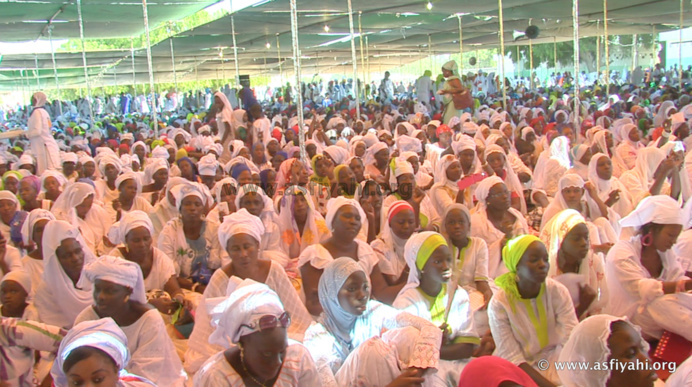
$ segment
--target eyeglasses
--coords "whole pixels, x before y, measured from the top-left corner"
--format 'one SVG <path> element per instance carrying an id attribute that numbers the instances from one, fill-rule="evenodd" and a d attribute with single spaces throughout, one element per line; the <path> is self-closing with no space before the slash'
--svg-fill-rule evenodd
<path id="1" fill-rule="evenodd" d="M 503 191 L 487 195 L 487 198 L 504 197 L 505 197 L 511 194 L 509 190 L 505 190 Z"/>
<path id="2" fill-rule="evenodd" d="M 263 316 L 258 320 L 257 325 L 259 331 L 262 331 L 278 327 L 287 328 L 290 324 L 291 320 L 290 316 L 288 312 L 283 312 L 278 318 L 273 315 L 267 315 Z M 253 330 L 257 327 L 250 325 L 245 324 L 241 325 Z"/>

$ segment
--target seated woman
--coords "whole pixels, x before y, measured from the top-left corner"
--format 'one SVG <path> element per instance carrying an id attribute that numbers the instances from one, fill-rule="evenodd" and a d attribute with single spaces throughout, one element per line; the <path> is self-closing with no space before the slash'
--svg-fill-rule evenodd
<path id="1" fill-rule="evenodd" d="M 163 319 L 156 309 L 147 303 L 141 269 L 138 264 L 116 257 L 105 255 L 84 266 L 83 277 L 78 281 L 81 288 L 93 290 L 93 305 L 86 308 L 76 317 L 75 325 L 85 321 L 96 320 L 111 317 L 127 336 L 128 350 L 132 354 L 127 368 L 132 372 L 147 378 L 157 385 L 184 386 L 187 378 L 172 341 L 168 336 Z"/>
<path id="2" fill-rule="evenodd" d="M 610 250 L 606 258 L 605 274 L 610 294 L 610 300 L 606 312 L 612 315 L 628 317 L 633 323 L 641 327 L 645 338 L 659 338 L 664 330 L 680 335 L 692 342 L 692 331 L 688 328 L 692 322 L 692 294 L 686 293 L 692 290 L 692 280 L 686 277 L 671 248 L 675 243 L 682 229 L 683 222 L 681 209 L 676 201 L 666 195 L 656 195 L 643 199 L 634 211 L 620 221 L 623 227 L 635 227 L 638 234 L 628 240 L 618 241 Z"/>
<path id="3" fill-rule="evenodd" d="M 548 196 L 553 197 L 557 190 L 559 178 L 572 166 L 569 159 L 569 139 L 564 136 L 556 136 L 549 145 L 549 158 L 547 158 L 542 166 L 537 165 L 534 171 L 534 178 L 535 188 L 544 190 Z"/>
<path id="4" fill-rule="evenodd" d="M 329 262 L 338 257 L 348 257 L 358 262 L 370 277 L 373 284 L 373 295 L 383 302 L 391 304 L 404 284 L 389 286 L 379 267 L 377 255 L 368 244 L 357 238 L 362 226 L 362 221 L 365 217 L 362 208 L 355 200 L 338 197 L 330 200 L 326 223 L 331 229 L 332 236 L 324 242 L 310 246 L 301 253 L 298 264 L 303 282 L 303 286 L 307 308 L 313 316 L 317 316 L 322 311 L 319 303 L 317 287 L 323 270 Z"/>
<path id="5" fill-rule="evenodd" d="M 128 212 L 138 210 L 146 213 L 150 213 L 154 210 L 152 206 L 141 194 L 142 190 L 142 186 L 139 175 L 134 172 L 127 172 L 117 177 L 115 185 L 119 192 L 118 198 L 113 200 L 111 204 L 106 207 L 112 223 L 120 220 L 123 215 Z"/>
<path id="6" fill-rule="evenodd" d="M 377 142 L 369 147 L 365 155 L 364 163 L 365 167 L 364 174 L 366 177 L 374 180 L 379 184 L 384 186 L 388 179 L 387 173 L 389 158 L 389 152 L 388 145 L 383 142 Z"/>
<path id="7" fill-rule="evenodd" d="M 176 163 L 180 170 L 181 175 L 180 176 L 190 182 L 199 182 L 198 172 L 195 164 L 190 158 L 186 157 L 182 157 L 177 159 Z"/>
<path id="8" fill-rule="evenodd" d="M 597 194 L 594 185 L 590 183 L 585 183 L 577 174 L 566 174 L 560 178 L 555 196 L 551 203 L 546 207 L 542 217 L 541 226 L 541 232 L 551 219 L 563 210 L 570 209 L 578 211 L 588 222 L 592 244 L 596 246 L 597 252 L 607 253 L 609 247 L 618 240 L 619 232 L 621 228 L 619 223 L 620 217 L 616 212 L 606 206 Z"/>
<path id="9" fill-rule="evenodd" d="M 22 210 L 29 212 L 35 209 L 39 209 L 50 210 L 52 203 L 50 200 L 42 200 L 38 198 L 41 186 L 40 179 L 33 175 L 24 177 L 20 182 L 19 189 L 19 195 L 24 202 Z"/>
<path id="10" fill-rule="evenodd" d="M 317 154 L 311 159 L 311 164 L 313 172 L 307 185 L 308 190 L 311 194 L 315 206 L 320 213 L 324 216 L 327 212 L 326 205 L 331 196 L 331 181 L 334 178 L 333 173 L 334 166 L 329 158 L 321 154 Z"/>
<path id="11" fill-rule="evenodd" d="M 464 368 L 461 374 L 458 385 L 459 387 L 470 386 L 501 387 L 539 387 L 525 372 L 515 365 L 505 359 L 495 356 L 483 356 L 471 360 Z"/>
<path id="12" fill-rule="evenodd" d="M 681 170 L 684 160 L 676 153 L 666 156 L 665 152 L 658 148 L 649 147 L 638 150 L 634 169 L 626 170 L 619 178 L 622 183 L 626 188 L 633 199 L 633 203 L 639 203 L 647 196 L 664 194 L 668 195 L 677 200 L 682 190 L 680 176 Z"/>
<path id="13" fill-rule="evenodd" d="M 384 228 L 388 210 L 392 203 L 398 200 L 403 200 L 409 203 L 414 209 L 415 220 L 416 222 L 415 228 L 430 231 L 439 231 L 441 224 L 441 220 L 438 212 L 430 197 L 419 187 L 418 187 L 413 168 L 409 162 L 398 158 L 394 160 L 394 167 L 392 171 L 394 178 L 390 183 L 394 190 L 390 195 L 386 197 L 382 205 L 382 217 L 380 230 Z"/>
<path id="14" fill-rule="evenodd" d="M 13 245 L 19 245 L 21 242 L 21 227 L 27 216 L 27 212 L 22 210 L 17 196 L 9 191 L 5 190 L 0 192 L 0 233 L 5 240 Z"/>
<path id="15" fill-rule="evenodd" d="M 569 291 L 575 306 L 577 319 L 602 313 L 608 303 L 609 295 L 604 272 L 604 263 L 601 254 L 596 254 L 589 244 L 589 230 L 585 220 L 576 210 L 566 209 L 554 216 L 543 229 L 540 237 L 548 249 L 549 263 L 549 277 L 565 285 Z"/>
<path id="16" fill-rule="evenodd" d="M 141 377 L 131 374 L 125 370 L 129 368 L 130 352 L 128 348 L 128 339 L 120 327 L 110 318 L 83 322 L 69 331 L 62 341 L 51 373 L 55 387 L 65 387 L 75 385 L 83 385 L 87 383 L 118 387 L 148 387 L 157 385 Z"/>
<path id="17" fill-rule="evenodd" d="M 503 261 L 509 271 L 494 280 L 499 289 L 490 301 L 488 309 L 490 328 L 497 347 L 494 354 L 507 360 L 520 367 L 540 386 L 555 386 L 560 384 L 554 365 L 559 355 L 563 344 L 567 341 L 574 326 L 578 323 L 568 290 L 562 285 L 547 277 L 549 266 L 546 248 L 539 238 L 532 235 L 522 235 L 510 240 L 503 249 Z M 540 360 L 548 360 L 549 369 L 535 368 L 535 364 Z"/>
<path id="18" fill-rule="evenodd" d="M 461 165 L 457 158 L 453 155 L 443 155 L 437 163 L 435 173 L 435 183 L 428 193 L 437 213 L 442 214 L 447 207 L 454 203 L 463 203 L 464 192 L 459 190 L 458 183 L 462 175 L 462 170 Z"/>
<path id="19" fill-rule="evenodd" d="M 211 312 L 211 318 L 216 328 L 209 340 L 221 349 L 205 362 L 194 378 L 194 386 L 261 386 L 268 385 L 280 387 L 297 386 L 320 386 L 318 374 L 310 354 L 302 344 L 289 340 L 287 332 L 292 322 L 290 313 L 285 310 L 280 299 L 275 292 L 266 285 L 247 279 L 240 283 L 229 297 L 208 300 L 217 303 Z"/>
<path id="20" fill-rule="evenodd" d="M 277 189 L 275 193 L 275 197 L 282 197 L 284 189 L 292 185 L 297 185 L 303 187 L 307 186 L 309 179 L 309 175 L 306 166 L 298 159 L 291 157 L 282 163 L 277 173 Z"/>
<path id="21" fill-rule="evenodd" d="M 16 196 L 18 193 L 19 183 L 24 176 L 18 171 L 11 170 L 6 172 L 2 175 L 2 189 L 8 191 Z"/>
<path id="22" fill-rule="evenodd" d="M 446 239 L 453 258 L 453 268 L 457 284 L 463 288 L 469 295 L 476 331 L 481 335 L 486 333 L 488 329 L 487 316 L 487 306 L 493 294 L 489 285 L 488 270 L 488 247 L 484 240 L 470 235 L 471 225 L 471 215 L 463 204 L 456 203 L 448 208 L 443 224 L 443 235 Z"/>
<path id="23" fill-rule="evenodd" d="M 30 275 L 31 282 L 34 292 L 42 280 L 44 269 L 44 265 L 42 243 L 42 237 L 46 224 L 51 220 L 55 220 L 54 215 L 47 210 L 37 209 L 30 212 L 22 227 L 22 233 L 23 243 L 26 249 L 29 253 L 20 259 L 24 270 Z M 32 298 L 35 293 L 31 293 Z"/>
<path id="24" fill-rule="evenodd" d="M 511 204 L 513 208 L 523 213 L 527 212 L 526 204 L 524 200 L 524 192 L 522 184 L 517 176 L 515 172 L 509 164 L 506 151 L 498 145 L 492 144 L 487 147 L 484 154 L 487 166 L 487 170 L 496 176 L 500 177 L 505 184 L 511 191 Z"/>
<path id="25" fill-rule="evenodd" d="M 48 324 L 68 329 L 72 327 L 78 314 L 93 303 L 91 293 L 77 285 L 82 275 L 82 270 L 84 266 L 96 258 L 87 247 L 77 227 L 70 223 L 59 220 L 52 220 L 46 224 L 43 234 L 42 243 L 43 255 L 45 262 L 43 279 L 37 286 L 34 303 L 38 311 L 40 320 Z"/>
<path id="26" fill-rule="evenodd" d="M 529 233 L 529 228 L 525 218 L 515 209 L 511 207 L 511 194 L 500 177 L 496 176 L 491 176 L 480 182 L 476 190 L 476 197 L 478 202 L 471 217 L 471 236 L 484 240 L 488 246 L 488 275 L 491 280 L 506 272 L 507 268 L 502 263 L 501 252 L 507 240 L 511 239 L 516 236 Z"/>
<path id="27" fill-rule="evenodd" d="M 212 192 L 213 195 L 216 202 L 214 208 L 211 209 L 207 215 L 207 220 L 219 224 L 223 221 L 223 217 L 236 211 L 235 203 L 235 199 L 238 192 L 238 183 L 232 178 L 226 177 L 216 183 Z"/>
<path id="28" fill-rule="evenodd" d="M 225 248 L 232 261 L 215 272 L 197 309 L 195 325 L 189 341 L 189 348 L 185 355 L 186 369 L 190 372 L 197 372 L 203 361 L 224 348 L 208 344 L 212 331 L 206 306 L 210 298 L 229 296 L 235 288 L 235 284 L 248 278 L 265 284 L 278 294 L 286 308 L 293 317 L 293 323 L 289 330 L 291 337 L 300 341 L 312 320 L 282 267 L 274 261 L 267 258 L 259 248 L 260 242 L 265 233 L 261 221 L 256 217 L 248 213 L 244 208 L 224 218 L 224 222 L 219 228 L 219 242 Z"/>
<path id="29" fill-rule="evenodd" d="M 222 265 L 222 260 L 226 258 L 223 250 L 218 243 L 217 232 L 217 225 L 205 219 L 207 207 L 207 197 L 200 183 L 187 182 L 174 187 L 173 193 L 180 216 L 172 219 L 166 224 L 158 237 L 158 248 L 165 255 L 173 260 L 180 287 L 198 293 L 203 293 L 205 287 L 209 282 L 214 271 Z"/>
<path id="30" fill-rule="evenodd" d="M 176 199 L 174 195 L 173 188 L 176 186 L 187 182 L 188 181 L 180 177 L 171 177 L 166 184 L 165 193 L 165 197 L 154 206 L 153 211 L 149 215 L 155 230 L 155 234 L 159 235 L 168 221 L 179 216 L 179 212 L 176 206 Z"/>
<path id="31" fill-rule="evenodd" d="M 356 382 L 364 385 L 383 386 L 403 383 L 405 378 L 413 378 L 412 383 L 423 383 L 422 370 L 438 367 L 443 332 L 428 321 L 370 299 L 370 284 L 367 273 L 359 263 L 350 258 L 342 257 L 328 263 L 319 282 L 319 299 L 324 311 L 316 324 L 311 325 L 305 335 L 304 343 L 315 361 L 323 386 L 335 386 L 350 385 Z M 434 380 L 437 375 L 433 374 L 427 377 Z"/>
<path id="32" fill-rule="evenodd" d="M 115 257 L 122 258 L 139 265 L 144 279 L 145 292 L 156 290 L 164 290 L 171 298 L 153 298 L 148 301 L 162 313 L 170 315 L 176 311 L 178 305 L 188 304 L 180 287 L 173 262 L 170 258 L 166 256 L 163 252 L 153 245 L 154 230 L 151 221 L 146 213 L 136 210 L 125 214 L 121 220 L 112 226 L 108 236 L 109 240 L 117 246 L 108 254 Z"/>
<path id="33" fill-rule="evenodd" d="M 49 200 L 55 202 L 58 198 L 64 189 L 67 182 L 63 174 L 52 170 L 47 170 L 42 173 L 40 177 L 41 181 L 41 191 L 37 199 L 45 200 Z"/>
<path id="34" fill-rule="evenodd" d="M 591 182 L 595 188 L 595 193 L 605 205 L 614 211 L 621 217 L 627 216 L 634 208 L 634 203 L 628 189 L 622 184 L 618 178 L 613 175 L 613 164 L 609 156 L 602 153 L 596 153 L 591 159 L 588 165 L 588 179 L 584 179 Z"/>
<path id="35" fill-rule="evenodd" d="M 453 277 L 453 257 L 445 239 L 442 235 L 432 232 L 422 232 L 411 237 L 406 244 L 406 260 L 409 270 L 407 283 L 395 300 L 393 306 L 431 322 L 443 330 L 444 336 L 440 354 L 440 364 L 437 375 L 451 385 L 456 385 L 464 365 L 462 361 L 470 358 L 480 342 L 473 325 L 473 316 L 468 293 L 457 284 L 458 277 Z"/>
<path id="36" fill-rule="evenodd" d="M 97 195 L 97 199 L 104 203 L 107 206 L 118 197 L 119 193 L 115 183 L 122 170 L 122 164 L 119 158 L 114 154 L 110 154 L 98 155 L 97 154 L 99 170 L 103 178 L 95 182 Z"/>
<path id="37" fill-rule="evenodd" d="M 96 254 L 104 253 L 108 248 L 105 244 L 105 237 L 112 223 L 107 211 L 95 199 L 96 193 L 93 187 L 87 183 L 77 182 L 69 185 L 53 206 L 52 211 L 57 220 L 63 220 L 79 227 L 80 232 L 86 243 L 86 247 Z"/>
<path id="38" fill-rule="evenodd" d="M 165 160 L 158 158 L 153 158 L 148 160 L 144 170 L 141 195 L 143 197 L 153 206 L 165 198 L 166 188 L 169 177 L 169 168 L 168 164 Z"/>
<path id="39" fill-rule="evenodd" d="M 408 269 L 404 256 L 406 243 L 416 230 L 415 210 L 407 201 L 400 200 L 392 203 L 388 209 L 387 220 L 384 225 L 381 235 L 374 241 L 370 245 L 377 255 L 380 268 L 384 277 L 389 285 L 396 285 L 405 283 L 408 273 Z"/>
<path id="40" fill-rule="evenodd" d="M 314 203 L 308 190 L 303 187 L 294 185 L 286 188 L 283 196 L 279 202 L 278 226 L 281 237 L 281 246 L 284 253 L 288 255 L 292 262 L 297 260 L 302 252 L 310 246 L 319 243 L 328 239 L 331 235 L 323 217 L 314 207 Z"/>
<path id="41" fill-rule="evenodd" d="M 238 193 L 235 199 L 235 207 L 239 210 L 244 208 L 251 214 L 259 218 L 263 223 L 265 230 L 265 235 L 262 236 L 261 247 L 262 251 L 266 253 L 268 258 L 276 261 L 285 268 L 288 266 L 289 261 L 288 257 L 281 248 L 281 236 L 278 224 L 278 219 L 273 202 L 264 192 L 260 187 L 254 184 L 246 184 L 239 188 Z"/>
<path id="42" fill-rule="evenodd" d="M 631 323 L 625 318 L 599 314 L 587 318 L 581 322 L 574 328 L 559 357 L 559 361 L 565 364 L 582 364 L 586 362 L 590 364 L 618 364 L 618 369 L 585 370 L 578 368 L 557 370 L 563 385 L 567 387 L 600 386 L 608 387 L 629 386 L 653 387 L 658 376 L 653 370 L 653 365 L 648 355 L 649 351 L 649 345 L 641 336 L 639 327 Z M 644 369 L 641 365 L 645 365 L 649 370 Z"/>
<path id="43" fill-rule="evenodd" d="M 384 192 L 382 188 L 375 180 L 367 179 L 360 183 L 356 190 L 354 197 L 354 200 L 358 202 L 366 215 L 367 221 L 367 230 L 366 239 L 369 243 L 375 240 L 381 229 L 382 207 L 384 199 Z M 359 235 L 359 238 L 363 233 L 363 229 Z"/>

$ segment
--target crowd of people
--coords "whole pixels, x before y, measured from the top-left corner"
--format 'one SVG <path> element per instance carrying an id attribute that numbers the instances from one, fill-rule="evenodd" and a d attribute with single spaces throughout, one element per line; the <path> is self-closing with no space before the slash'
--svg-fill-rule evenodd
<path id="1" fill-rule="evenodd" d="M 156 126 L 147 111 L 130 110 L 126 94 L 110 110 L 61 113 L 43 92 L 34 92 L 21 136 L 0 139 L 0 313 L 0 380 L 1 385 L 214 386 L 655 386 L 690 386 L 692 378 L 692 274 L 692 109 L 691 86 L 681 89 L 665 78 L 606 86 L 598 82 L 575 91 L 566 73 L 559 85 L 509 87 L 507 101 L 494 83 L 479 91 L 452 60 L 442 65 L 440 83 L 427 71 L 409 92 L 398 93 L 388 73 L 377 88 L 369 84 L 359 106 L 354 102 L 352 81 L 313 94 L 317 84 L 304 85 L 304 106 L 296 106 L 289 84 L 277 98 L 260 103 L 249 87 L 191 94 L 162 112 Z M 558 366 L 577 361 L 621 366 L 616 370 Z M 301 131 L 296 109 L 304 109 L 304 127 Z M 463 94 L 471 102 L 467 107 L 457 101 Z"/>

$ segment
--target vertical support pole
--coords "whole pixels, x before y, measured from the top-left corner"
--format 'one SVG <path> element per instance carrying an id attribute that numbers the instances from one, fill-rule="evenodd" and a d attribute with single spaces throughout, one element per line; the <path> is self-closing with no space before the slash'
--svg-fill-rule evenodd
<path id="1" fill-rule="evenodd" d="M 679 79 L 679 90 L 682 90 L 683 79 L 682 62 L 682 31 L 684 27 L 684 22 L 683 18 L 684 12 L 684 0 L 680 0 L 679 28 L 679 47 L 678 53 L 679 57 L 678 61 Z"/>
<path id="2" fill-rule="evenodd" d="M 363 39 L 362 26 L 361 21 L 362 11 L 359 11 L 358 20 L 359 40 L 361 60 L 361 67 L 363 75 L 362 76 L 362 90 L 364 94 L 366 78 L 366 73 L 365 60 L 363 43 Z M 367 100 L 367 96 L 363 97 Z"/>
<path id="3" fill-rule="evenodd" d="M 553 37 L 554 43 L 553 48 L 554 70 L 556 74 L 558 72 L 557 65 L 557 48 L 556 37 L 555 36 Z"/>
<path id="4" fill-rule="evenodd" d="M 637 47 L 638 35 L 634 33 L 633 37 L 632 54 L 632 72 L 637 66 L 637 58 L 638 54 Z"/>
<path id="5" fill-rule="evenodd" d="M 365 39 L 366 59 L 366 81 L 368 84 L 370 80 L 369 79 L 371 72 L 370 73 L 369 53 L 369 49 L 368 38 L 366 35 Z"/>
<path id="6" fill-rule="evenodd" d="M 605 74 L 606 88 L 606 95 L 609 96 L 610 78 L 609 42 L 608 25 L 608 11 L 607 0 L 603 0 L 604 14 L 604 47 L 605 49 L 604 56 L 606 72 Z"/>
<path id="7" fill-rule="evenodd" d="M 280 79 L 280 84 L 283 88 L 283 76 L 282 63 L 280 46 L 279 33 L 277 33 L 276 36 L 277 52 L 277 56 L 279 65 Z"/>
<path id="8" fill-rule="evenodd" d="M 238 61 L 237 44 L 235 32 L 234 21 L 234 17 L 232 14 L 231 18 L 231 22 L 233 49 L 234 56 L 235 72 L 235 82 L 236 86 L 240 86 L 239 77 L 239 65 Z"/>
<path id="9" fill-rule="evenodd" d="M 351 42 L 351 50 L 352 60 L 353 74 L 354 90 L 356 106 L 356 114 L 357 120 L 360 120 L 361 115 L 360 112 L 360 94 L 358 78 L 357 67 L 357 58 L 355 46 L 354 28 L 353 17 L 352 0 L 348 0 L 349 23 Z"/>
<path id="10" fill-rule="evenodd" d="M 534 65 L 533 48 L 532 39 L 530 39 L 529 42 L 530 72 L 530 86 L 533 91 L 534 89 L 534 74 L 533 76 L 534 69 Z"/>
<path id="11" fill-rule="evenodd" d="M 134 97 L 132 98 L 136 98 L 137 96 L 136 74 L 135 63 L 135 53 L 133 45 L 133 39 L 131 39 L 131 61 L 132 71 L 133 87 Z"/>
<path id="12" fill-rule="evenodd" d="M 600 20 L 598 20 L 597 23 L 596 47 L 596 66 L 597 82 L 600 75 L 600 58 L 601 60 L 600 53 L 601 48 L 600 25 Z"/>
<path id="13" fill-rule="evenodd" d="M 35 61 L 35 75 L 37 86 L 37 90 L 41 90 L 40 82 L 40 78 L 38 64 L 38 55 L 36 52 L 34 57 Z"/>
<path id="14" fill-rule="evenodd" d="M 150 42 L 150 35 L 148 19 L 148 13 L 146 0 L 142 0 L 143 12 L 144 24 L 145 28 L 146 48 L 148 67 L 150 90 L 152 101 L 152 108 L 151 112 L 155 135 L 158 139 L 158 130 L 157 107 L 157 101 L 154 83 L 154 79 L 152 65 L 151 47 Z"/>
<path id="15" fill-rule="evenodd" d="M 572 14 L 573 20 L 573 34 L 574 56 L 574 124 L 576 129 L 580 128 L 579 120 L 581 115 L 581 106 L 579 101 L 580 95 L 580 86 L 579 82 L 580 74 L 580 58 L 579 35 L 579 0 L 573 0 Z"/>
<path id="16" fill-rule="evenodd" d="M 176 96 L 178 93 L 178 86 L 176 68 L 174 52 L 174 47 L 173 38 L 172 34 L 169 38 L 170 48 L 171 57 L 172 69 L 174 81 L 175 90 Z"/>
<path id="17" fill-rule="evenodd" d="M 459 64 L 461 69 L 461 73 L 463 73 L 463 65 L 464 67 L 463 58 L 463 35 L 462 22 L 461 15 L 457 14 L 459 30 L 459 42 L 460 58 L 460 62 Z"/>
<path id="18" fill-rule="evenodd" d="M 64 115 L 63 114 L 62 105 L 62 98 L 61 91 L 58 78 L 57 65 L 56 67 L 55 52 L 52 40 L 52 30 L 53 28 L 51 24 L 48 29 L 50 49 L 51 49 L 51 57 L 53 69 L 55 84 L 57 92 L 59 112 L 60 116 Z"/>
<path id="19" fill-rule="evenodd" d="M 652 59 L 651 70 L 653 73 L 653 69 L 656 63 L 657 53 L 656 31 L 656 26 L 652 24 Z"/>
<path id="20" fill-rule="evenodd" d="M 79 24 L 80 36 L 81 47 L 82 55 L 83 67 L 87 92 L 87 97 L 90 117 L 93 119 L 94 118 L 92 106 L 91 101 L 91 91 L 89 81 L 88 70 L 85 50 L 83 20 L 82 15 L 81 0 L 77 0 L 78 20 Z"/>
<path id="21" fill-rule="evenodd" d="M 291 28 L 293 51 L 294 60 L 293 63 L 295 76 L 294 93 L 296 99 L 299 131 L 300 144 L 299 142 L 301 160 L 305 161 L 307 160 L 307 156 L 305 148 L 306 134 L 304 125 L 303 108 L 303 99 L 301 87 L 301 70 L 300 66 L 301 56 L 299 45 L 298 29 L 296 0 L 290 0 L 291 22 Z"/>
<path id="22" fill-rule="evenodd" d="M 502 91 L 503 100 L 502 102 L 503 110 L 507 111 L 506 110 L 506 98 L 505 75 L 505 56 L 504 35 L 503 12 L 503 4 L 502 0 L 498 0 L 499 23 L 500 31 L 500 35 L 501 73 L 500 80 Z"/>

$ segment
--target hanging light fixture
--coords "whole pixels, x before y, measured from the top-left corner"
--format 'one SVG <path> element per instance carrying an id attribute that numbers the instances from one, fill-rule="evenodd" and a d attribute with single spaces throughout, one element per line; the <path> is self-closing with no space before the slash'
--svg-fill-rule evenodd
<path id="1" fill-rule="evenodd" d="M 432 1 L 428 1 L 426 5 L 426 7 L 429 11 L 430 10 L 433 8 L 433 4 Z"/>
<path id="2" fill-rule="evenodd" d="M 325 23 L 324 30 L 325 32 L 329 32 L 330 31 L 330 27 L 326 24 Z"/>
<path id="3" fill-rule="evenodd" d="M 267 41 L 265 46 L 268 50 L 269 49 L 271 48 L 271 44 Z"/>

